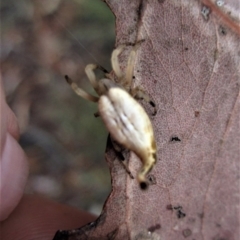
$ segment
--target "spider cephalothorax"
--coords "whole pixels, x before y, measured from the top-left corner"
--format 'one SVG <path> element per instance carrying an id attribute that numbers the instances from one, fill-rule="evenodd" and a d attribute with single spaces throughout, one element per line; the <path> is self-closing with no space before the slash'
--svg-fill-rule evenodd
<path id="1" fill-rule="evenodd" d="M 142 168 L 138 174 L 138 180 L 142 189 L 145 189 L 148 185 L 146 177 L 156 162 L 156 145 L 152 125 L 150 120 L 147 114 L 143 108 L 135 99 L 143 99 L 150 103 L 154 108 L 154 115 L 156 112 L 155 105 L 145 93 L 139 87 L 132 88 L 132 83 L 136 51 L 136 45 L 130 53 L 125 73 L 121 70 L 118 59 L 119 54 L 123 51 L 124 46 L 120 46 L 112 52 L 111 62 L 115 77 L 107 72 L 103 67 L 93 64 L 86 65 L 85 71 L 91 84 L 98 95 L 98 97 L 92 95 L 79 88 L 70 78 L 66 76 L 67 81 L 75 92 L 83 98 L 94 102 L 98 102 L 98 107 L 99 113 L 103 120 L 113 139 L 126 148 L 134 152 L 141 160 L 143 164 Z M 101 70 L 105 73 L 105 78 L 101 79 L 97 81 L 94 71 L 97 68 Z"/>

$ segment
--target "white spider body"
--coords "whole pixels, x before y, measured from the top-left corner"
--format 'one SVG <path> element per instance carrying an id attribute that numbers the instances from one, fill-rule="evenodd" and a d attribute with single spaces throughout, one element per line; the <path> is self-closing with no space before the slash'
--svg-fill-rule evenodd
<path id="1" fill-rule="evenodd" d="M 125 91 L 119 88 L 111 88 L 106 95 L 100 97 L 98 106 L 99 112 L 104 122 L 112 137 L 119 143 L 128 149 L 134 152 L 141 160 L 143 164 L 143 168 L 138 174 L 138 180 L 141 186 L 141 188 L 145 188 L 147 183 L 146 178 L 146 174 L 149 172 L 156 161 L 156 146 L 153 132 L 152 125 L 148 116 L 142 106 Z"/>
<path id="2" fill-rule="evenodd" d="M 156 146 L 151 122 L 143 107 L 133 98 L 140 99 L 144 99 L 150 103 L 155 109 L 155 105 L 143 91 L 138 88 L 131 89 L 131 85 L 133 76 L 133 70 L 136 53 L 136 47 L 131 51 L 128 62 L 126 74 L 121 71 L 118 60 L 118 55 L 123 51 L 123 45 L 113 51 L 111 60 L 113 69 L 118 81 L 104 69 L 100 66 L 92 64 L 86 66 L 85 71 L 94 89 L 99 96 L 97 97 L 89 94 L 77 86 L 71 79 L 66 76 L 67 81 L 75 92 L 82 97 L 88 100 L 99 103 L 98 106 L 99 112 L 103 120 L 113 139 L 128 149 L 132 151 L 139 157 L 143 164 L 142 168 L 138 174 L 138 180 L 142 189 L 145 189 L 148 185 L 146 178 L 147 174 L 150 172 L 156 161 Z M 97 81 L 94 71 L 97 67 L 104 72 L 106 78 Z"/>

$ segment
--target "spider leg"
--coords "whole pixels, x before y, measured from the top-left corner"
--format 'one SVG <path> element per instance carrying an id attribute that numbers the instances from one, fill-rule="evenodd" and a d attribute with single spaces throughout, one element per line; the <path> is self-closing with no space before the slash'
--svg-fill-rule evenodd
<path id="1" fill-rule="evenodd" d="M 124 77 L 124 73 L 122 71 L 120 67 L 118 58 L 119 54 L 123 51 L 124 47 L 125 46 L 121 45 L 119 46 L 112 52 L 111 61 L 112 67 L 114 72 L 119 80 L 123 78 Z"/>
<path id="2" fill-rule="evenodd" d="M 123 152 L 125 149 L 125 148 L 114 140 L 111 136 L 110 134 L 110 137 L 111 143 L 116 154 L 120 162 L 124 168 L 125 170 L 129 175 L 131 179 L 135 179 L 134 178 L 125 160 L 125 158 L 123 154 Z"/>
<path id="3" fill-rule="evenodd" d="M 94 72 L 95 69 L 98 68 L 98 65 L 94 64 L 88 64 L 85 68 L 85 72 L 91 84 L 96 92 L 98 93 L 98 83 L 96 79 L 96 76 Z"/>
<path id="4" fill-rule="evenodd" d="M 121 70 L 118 57 L 119 55 L 123 50 L 126 45 L 121 45 L 119 46 L 113 51 L 111 59 L 112 67 L 117 77 L 121 83 L 121 85 L 125 87 L 127 90 L 130 89 L 132 82 L 133 75 L 135 62 L 136 54 L 137 50 L 142 42 L 144 42 L 144 40 L 140 40 L 142 41 L 137 42 L 131 51 L 129 56 L 126 70 L 126 74 Z"/>
<path id="5" fill-rule="evenodd" d="M 95 118 L 99 117 L 100 117 L 100 116 L 99 112 L 95 112 L 97 113 L 94 113 L 94 117 L 97 117 Z"/>
<path id="6" fill-rule="evenodd" d="M 131 90 L 131 94 L 134 98 L 138 100 L 142 100 L 142 99 L 147 102 L 153 107 L 154 111 L 152 115 L 156 115 L 157 111 L 155 102 L 150 98 L 148 94 L 147 94 L 142 90 L 138 88 L 135 88 Z"/>
<path id="7" fill-rule="evenodd" d="M 130 88 L 132 84 L 133 75 L 135 62 L 136 54 L 137 50 L 141 44 L 141 43 L 145 41 L 146 40 L 141 40 L 137 42 L 131 51 L 128 59 L 128 62 L 126 70 L 125 82 L 122 84 L 128 86 Z"/>
<path id="8" fill-rule="evenodd" d="M 129 175 L 131 179 L 135 179 L 134 178 L 131 172 L 128 167 L 128 166 L 124 160 L 120 160 L 120 162 L 123 166 L 125 170 Z"/>
<path id="9" fill-rule="evenodd" d="M 96 76 L 94 72 L 95 69 L 98 69 L 104 72 L 105 76 L 109 76 L 110 79 L 110 77 L 108 72 L 106 69 L 99 65 L 93 64 L 88 64 L 85 69 L 85 72 L 91 84 L 98 95 L 100 96 L 104 94 L 108 91 L 108 88 L 112 86 L 112 80 L 104 78 L 99 80 L 99 81 L 96 80 Z"/>
<path id="10" fill-rule="evenodd" d="M 136 55 L 136 51 L 139 45 L 136 45 L 131 51 L 129 56 L 127 65 L 126 72 L 125 80 L 122 84 L 127 86 L 130 87 L 131 87 L 133 75 L 135 62 Z"/>
<path id="11" fill-rule="evenodd" d="M 93 102 L 98 102 L 99 98 L 92 95 L 86 92 L 80 88 L 79 88 L 77 84 L 72 81 L 71 78 L 69 78 L 66 74 L 65 78 L 67 82 L 71 87 L 76 94 L 85 99 Z"/>
<path id="12" fill-rule="evenodd" d="M 109 74 L 109 72 L 103 67 L 99 65 L 97 65 L 97 68 L 102 71 L 106 74 Z"/>

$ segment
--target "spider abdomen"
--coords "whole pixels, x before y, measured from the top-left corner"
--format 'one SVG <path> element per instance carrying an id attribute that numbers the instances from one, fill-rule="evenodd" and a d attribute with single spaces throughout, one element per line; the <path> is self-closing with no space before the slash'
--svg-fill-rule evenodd
<path id="1" fill-rule="evenodd" d="M 134 98 L 129 95 L 126 91 L 116 87 L 117 88 L 110 88 L 106 95 L 102 95 L 99 100 L 98 106 L 100 114 L 104 122 L 112 137 L 119 143 L 128 149 L 132 151 L 142 160 L 143 166 L 138 176 L 138 180 L 140 181 L 140 184 L 146 184 L 146 176 L 152 168 L 156 161 L 156 146 L 151 122 L 147 114 L 143 108 Z"/>

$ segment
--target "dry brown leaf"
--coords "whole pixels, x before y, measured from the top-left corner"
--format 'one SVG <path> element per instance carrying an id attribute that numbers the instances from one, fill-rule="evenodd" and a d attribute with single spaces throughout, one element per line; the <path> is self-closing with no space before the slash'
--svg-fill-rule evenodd
<path id="1" fill-rule="evenodd" d="M 140 189 L 136 179 L 132 180 L 127 174 L 111 149 L 107 149 L 106 156 L 111 172 L 113 190 L 106 202 L 102 213 L 98 220 L 76 231 L 62 232 L 57 239 L 124 239 L 179 240 L 183 239 L 208 240 L 237 240 L 240 236 L 239 205 L 240 200 L 239 123 L 240 101 L 239 97 L 240 61 L 240 31 L 238 15 L 240 10 L 238 0 L 226 1 L 203 1 L 151 0 L 108 0 L 107 2 L 116 17 L 116 23 L 117 45 L 136 42 L 145 39 L 138 50 L 138 54 L 135 68 L 135 84 L 140 85 L 153 97 L 158 108 L 157 115 L 151 117 L 154 128 L 158 149 L 158 161 L 150 175 L 152 184 L 145 192 Z M 135 177 L 141 165 L 135 155 L 131 154 L 129 167 Z M 149 114 L 151 110 L 145 105 Z"/>

